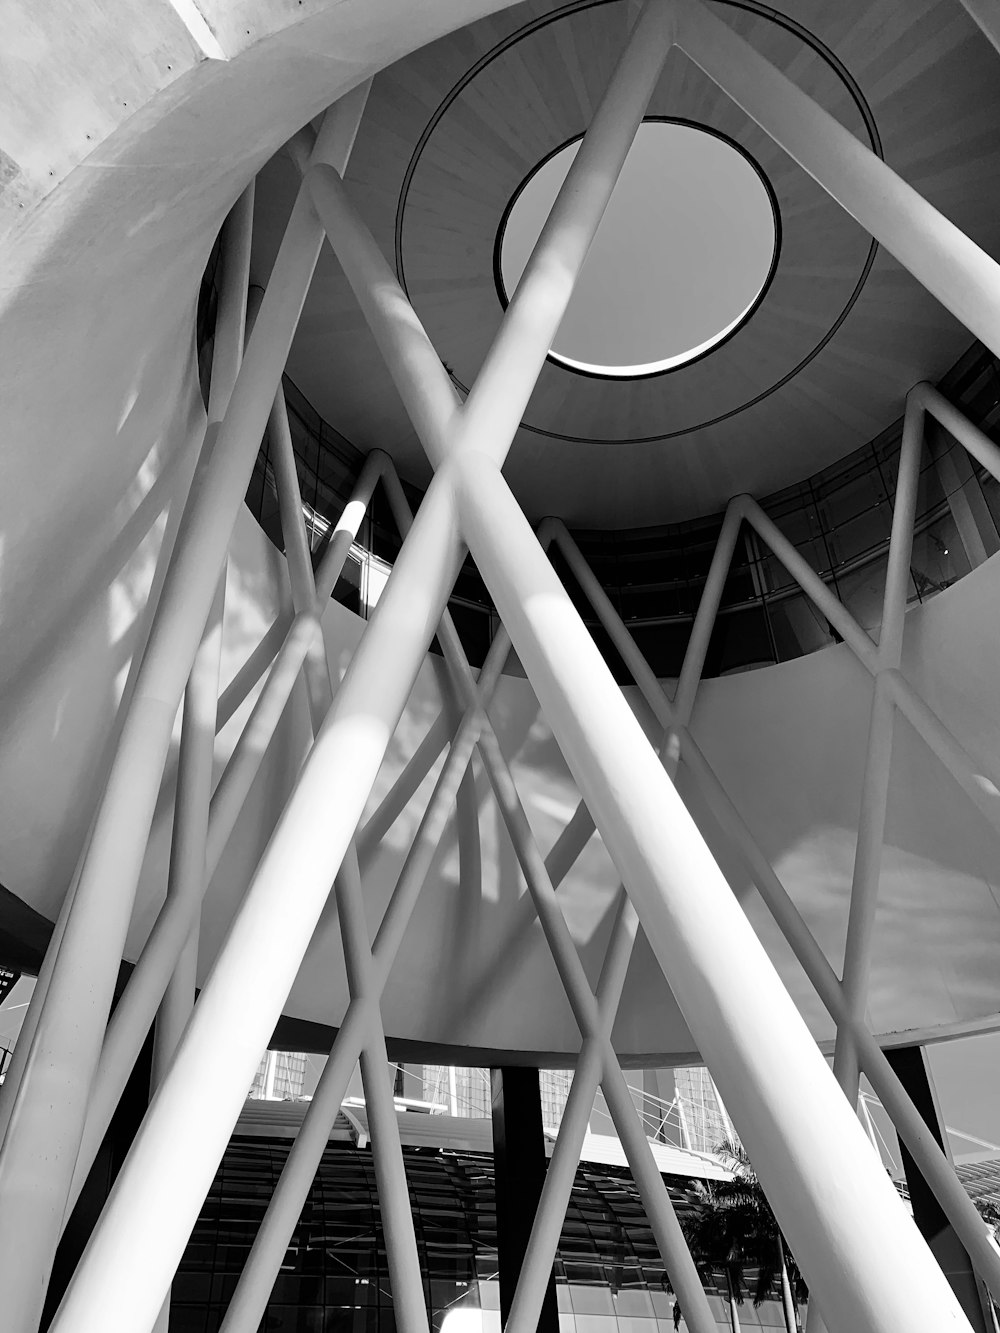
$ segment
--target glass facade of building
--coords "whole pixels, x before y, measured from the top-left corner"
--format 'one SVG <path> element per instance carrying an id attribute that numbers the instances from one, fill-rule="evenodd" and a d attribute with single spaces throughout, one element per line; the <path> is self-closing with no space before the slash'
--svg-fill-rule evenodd
<path id="1" fill-rule="evenodd" d="M 306 1073 L 307 1057 L 302 1053 L 268 1050 L 262 1057 L 249 1094 L 251 1099 L 291 1099 L 299 1097 L 303 1094 Z"/>
<path id="2" fill-rule="evenodd" d="M 762 508 L 867 631 L 877 628 L 880 619 L 902 418 L 874 440 L 803 482 L 761 500 Z M 657 675 L 668 678 L 677 676 L 723 520 L 720 514 L 677 524 L 615 531 L 575 531 L 574 539 Z M 1000 548 L 1000 484 L 974 463 L 939 425 L 928 422 L 919 487 L 909 593 L 911 604 L 928 600 Z M 710 677 L 796 658 L 836 641 L 834 630 L 755 535 L 745 527 L 726 584 L 704 671 Z M 361 453 L 320 418 L 291 382 L 284 384 L 302 494 L 316 548 L 347 500 L 363 460 Z M 363 615 L 373 604 L 401 542 L 378 490 L 334 596 Z M 993 438 L 1000 422 L 1000 363 L 977 343 L 939 384 L 943 394 Z M 499 624 L 489 596 L 471 561 L 465 561 L 449 606 L 471 662 L 480 665 Z M 247 504 L 277 545 L 282 539 L 268 443 L 265 438 L 247 495 Z M 626 669 L 556 551 L 552 560 L 617 678 L 627 680 Z M 415 508 L 421 494 L 404 486 Z"/>
<path id="3" fill-rule="evenodd" d="M 340 1142 L 329 1144 L 282 1266 L 263 1325 L 264 1333 L 396 1333 L 371 1150 Z M 673 1300 L 639 1195 L 627 1170 L 584 1163 L 579 1167 L 555 1265 L 561 1333 L 673 1333 Z M 426 1299 L 435 1333 L 500 1333 L 497 1245 L 492 1156 L 459 1151 L 403 1148 Z M 172 1287 L 171 1333 L 216 1333 L 291 1144 L 283 1140 L 235 1137 L 231 1143 L 210 1190 Z M 779 1304 L 768 1301 L 756 1309 L 748 1299 L 739 1309 L 743 1328 L 784 1328 Z M 686 1181 L 668 1179 L 679 1215 L 693 1207 Z M 720 1329 L 730 1325 L 721 1289 L 711 1287 L 708 1294 Z"/>
<path id="4" fill-rule="evenodd" d="M 681 1140 L 686 1147 L 696 1152 L 715 1153 L 722 1143 L 736 1139 L 735 1132 L 713 1080 L 704 1066 L 675 1069 L 674 1076 L 678 1103 L 681 1113 Z"/>

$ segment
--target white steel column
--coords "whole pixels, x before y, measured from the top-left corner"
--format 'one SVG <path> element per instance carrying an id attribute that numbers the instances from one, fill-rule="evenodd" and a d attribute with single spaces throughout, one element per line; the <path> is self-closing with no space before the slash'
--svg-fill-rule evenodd
<path id="1" fill-rule="evenodd" d="M 166 988 L 154 1028 L 151 1091 L 162 1081 L 195 1003 L 200 923 L 197 911 L 205 878 L 205 861 L 215 739 L 215 711 L 218 695 L 225 585 L 223 574 L 203 638 L 194 660 L 184 697 L 172 843 L 168 874 L 167 901 L 181 898 L 194 921 Z M 156 1333 L 167 1333 L 169 1317 L 169 1290 L 154 1326 Z"/>
<path id="2" fill-rule="evenodd" d="M 221 1327 L 220 1333 L 254 1333 L 263 1317 L 269 1297 L 360 1054 L 365 1034 L 365 1013 L 371 1002 L 352 999 L 302 1124 L 285 1163 Z M 450 815 L 458 785 L 470 759 L 478 732 L 473 716 L 467 715 L 445 762 L 406 859 L 372 951 L 378 973 L 377 992 L 381 994 L 425 878 Z"/>
<path id="3" fill-rule="evenodd" d="M 264 857 L 183 1039 L 170 1074 L 158 1092 L 53 1325 L 53 1329 L 123 1328 L 146 1309 L 155 1314 L 235 1119 L 258 1050 L 273 1026 L 354 829 L 459 567 L 461 554 L 448 469 L 432 483 L 407 543 Z M 379 340 L 424 447 L 434 460 L 443 460 L 458 408 L 452 385 L 385 261 L 346 201 L 337 172 L 321 166 L 308 171 L 306 180 L 344 269 Z M 593 173 L 587 208 L 576 221 L 585 239 L 573 276 L 582 262 L 632 138 L 607 132 L 628 111 L 638 125 L 672 34 L 668 0 L 650 0 L 560 194 L 568 197 L 586 168 Z M 544 231 L 519 289 L 521 319 L 534 308 L 537 324 L 533 359 L 519 354 L 511 392 L 529 394 L 571 293 L 572 283 Z M 200 1107 L 199 1142 L 176 1163 L 177 1129 L 192 1114 L 183 1085 L 194 1076 L 206 1090 L 206 1104 Z M 660 56 L 653 75 L 635 84 L 636 49 L 655 42 Z M 493 428 L 493 457 L 502 459 L 513 433 Z M 235 407 L 267 308 L 267 295 L 233 401 Z M 286 952 L 274 965 L 272 924 L 281 921 Z M 479 428 L 455 441 L 457 449 L 482 442 Z M 603 141 L 598 162 L 586 150 L 587 137 Z M 291 874 L 299 890 L 291 903 L 283 889 Z M 233 1034 L 220 1059 L 217 1032 Z M 267 380 L 271 396 L 281 371 Z"/>
<path id="4" fill-rule="evenodd" d="M 460 412 L 456 392 L 390 267 L 350 203 L 337 172 L 320 166 L 305 176 L 334 249 L 376 339 L 429 459 L 437 467 L 451 453 L 474 447 L 502 463 L 571 296 L 572 291 L 674 37 L 674 0 L 648 0 L 554 203 L 464 408 Z"/>
<path id="5" fill-rule="evenodd" d="M 947 1159 L 913 1104 L 866 1025 L 848 1019 L 841 982 L 688 729 L 679 726 L 664 692 L 605 595 L 597 596 L 596 580 L 584 564 L 578 572 L 587 579 L 582 585 L 604 626 L 612 636 L 652 712 L 666 733 L 676 732 L 681 741 L 680 756 L 708 800 L 723 832 L 730 838 L 762 898 L 839 1029 L 851 1028 L 863 1067 L 900 1135 L 977 1267 L 994 1292 L 1000 1293 L 1000 1254 L 989 1244 L 978 1214 Z M 977 437 L 981 434 L 927 385 L 919 385 L 908 396 L 947 423 L 958 439 L 965 434 L 980 452 L 996 447 Z M 944 735 L 938 738 L 940 746 L 957 744 L 927 709 L 928 715 Z M 790 569 L 799 558 L 792 552 L 779 555 Z M 736 499 L 729 512 L 742 514 L 748 502 Z M 813 1300 L 809 1318 L 810 1330 L 817 1320 L 818 1307 Z M 883 676 L 892 688 L 900 673 L 890 671 Z M 898 707 L 904 712 L 904 700 L 916 696 L 897 694 Z M 683 1106 L 679 1106 L 683 1134 L 687 1134 Z M 967 756 L 963 757 L 970 774 L 974 771 Z M 805 565 L 804 571 L 815 580 L 812 570 Z M 563 535 L 561 545 L 572 540 Z"/>
<path id="6" fill-rule="evenodd" d="M 373 450 L 368 456 L 348 501 L 335 527 L 329 535 L 316 575 L 316 595 L 318 604 L 323 607 L 332 594 L 357 535 L 388 456 L 379 450 Z M 291 624 L 292 616 L 282 615 L 276 619 L 222 694 L 218 708 L 218 730 L 222 729 L 252 690 L 279 650 Z"/>
<path id="7" fill-rule="evenodd" d="M 268 846 L 182 1040 L 170 1072 L 155 1097 L 52 1326 L 54 1333 L 129 1333 L 155 1316 L 239 1113 L 261 1049 L 273 1029 L 353 833 L 456 576 L 461 556 L 449 476 L 439 473 L 431 485 L 362 641 Z M 192 1084 L 202 1088 L 196 1107 L 189 1098 Z M 282 949 L 274 950 L 275 932 L 280 928 Z"/>
<path id="8" fill-rule="evenodd" d="M 657 1169 L 610 1041 L 610 1025 L 613 1020 L 612 996 L 620 974 L 624 978 L 636 924 L 631 904 L 624 907 L 610 951 L 610 967 L 605 976 L 608 1006 L 603 1016 L 598 999 L 594 996 L 560 908 L 487 710 L 485 710 L 478 746 L 496 798 L 582 1036 L 600 1046 L 602 1087 L 643 1201 L 666 1268 L 686 1304 L 698 1333 L 711 1333 L 712 1319 L 705 1294 L 661 1176 Z M 472 674 L 449 614 L 444 613 L 439 638 L 460 692 L 469 708 L 475 705 L 478 695 Z M 530 1303 L 521 1318 L 528 1319 Z"/>
<path id="9" fill-rule="evenodd" d="M 0 1155 L 0 1276 L 12 1329 L 34 1330 L 83 1130 L 87 1096 L 97 1062 L 174 718 L 205 622 L 260 439 L 322 241 L 323 231 L 304 192 L 295 206 L 229 406 L 208 460 L 195 479 L 107 786 L 98 811 L 90 845 Z M 335 108 L 327 119 L 336 127 L 346 113 Z"/>
<path id="10" fill-rule="evenodd" d="M 785 1232 L 796 1237 L 797 1256 L 823 1307 L 840 1328 L 873 1333 L 967 1328 L 961 1309 L 889 1182 L 873 1162 L 859 1122 L 838 1091 L 825 1062 L 576 613 L 495 466 L 479 455 L 456 461 L 463 530 L 557 739 L 635 904 L 648 939 L 731 1110 Z"/>
<path id="11" fill-rule="evenodd" d="M 1000 356 L 1000 267 L 996 262 L 830 115 L 698 0 L 677 0 L 678 46 L 742 109 L 979 339 Z"/>
<path id="12" fill-rule="evenodd" d="M 912 399 L 905 414 L 894 505 L 888 561 L 860 811 L 843 972 L 844 997 L 854 1025 L 864 1019 L 870 974 L 891 767 L 895 705 L 883 682 L 882 671 L 899 669 L 902 656 L 904 623 L 910 579 L 910 564 L 923 434 L 923 408 Z M 860 1073 L 850 1028 L 838 1032 L 833 1069 L 851 1106 L 857 1106 Z"/>
<path id="13" fill-rule="evenodd" d="M 251 185 L 235 207 L 227 228 L 217 352 L 212 363 L 218 382 L 199 469 L 193 483 L 156 614 L 123 721 L 118 747 L 95 819 L 47 989 L 42 996 L 20 1083 L 15 1088 L 0 1155 L 0 1278 L 9 1328 L 35 1333 L 66 1206 L 85 1119 L 87 1103 L 132 908 L 132 902 L 177 705 L 211 605 L 225 553 L 203 575 L 205 598 L 186 605 L 177 595 L 177 566 L 193 541 L 197 494 L 214 468 L 227 462 L 213 438 L 241 361 L 253 194 Z M 165 622 L 177 632 L 173 641 L 162 631 Z"/>
<path id="14" fill-rule="evenodd" d="M 534 1220 L 528 1246 L 506 1326 L 506 1333 L 530 1333 L 537 1325 L 597 1091 L 603 1079 L 610 1086 L 612 1075 L 606 1068 L 606 1054 L 639 923 L 633 907 L 622 888 L 611 937 L 596 994 L 599 1023 L 598 1031 L 585 1034 L 559 1131 Z M 688 1325 L 696 1333 L 714 1333 L 715 1321 L 693 1264 L 670 1267 L 669 1275 L 682 1300 Z M 625 1112 L 619 1103 L 616 1108 L 636 1122 L 634 1110 Z M 629 1144 L 638 1157 L 643 1154 L 640 1145 Z"/>
<path id="15" fill-rule="evenodd" d="M 306 530 L 300 490 L 283 388 L 278 385 L 269 419 L 269 431 L 272 447 L 282 529 L 294 611 L 311 614 L 319 620 L 321 605 L 316 594 L 316 584 Z M 332 700 L 332 689 L 328 659 L 321 631 L 314 639 L 306 655 L 304 673 L 308 692 L 313 735 L 317 733 Z"/>

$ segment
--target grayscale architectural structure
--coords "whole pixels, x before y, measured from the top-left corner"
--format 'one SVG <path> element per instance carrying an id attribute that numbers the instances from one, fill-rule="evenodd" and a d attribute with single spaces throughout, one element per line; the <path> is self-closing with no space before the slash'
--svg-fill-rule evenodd
<path id="1" fill-rule="evenodd" d="M 556 1326 L 565 1228 L 599 1091 L 653 1246 L 693 1333 L 718 1327 L 703 1264 L 657 1157 L 732 1126 L 810 1289 L 809 1333 L 991 1332 L 1000 1252 L 951 1162 L 923 1047 L 1000 1027 L 1000 10 L 994 0 L 11 0 L 0 54 L 0 967 L 38 977 L 0 1090 L 0 1301 L 4 1329 L 144 1333 L 169 1328 L 171 1294 L 267 1048 L 328 1055 L 286 1154 L 273 1155 L 264 1206 L 208 1286 L 225 1333 L 254 1333 L 315 1190 L 359 1068 L 364 1091 L 365 1189 L 376 1195 L 385 1274 L 398 1333 L 429 1333 L 435 1298 L 388 1064 L 490 1072 L 500 1309 L 506 1333 Z M 706 1066 L 701 1109 L 678 1145 L 649 1108 L 672 1106 L 674 1092 L 649 1072 Z M 910 1184 L 909 1208 L 871 1147 L 866 1099 L 892 1119 Z M 549 1158 L 535 1070 L 567 1070 L 565 1104 Z"/>

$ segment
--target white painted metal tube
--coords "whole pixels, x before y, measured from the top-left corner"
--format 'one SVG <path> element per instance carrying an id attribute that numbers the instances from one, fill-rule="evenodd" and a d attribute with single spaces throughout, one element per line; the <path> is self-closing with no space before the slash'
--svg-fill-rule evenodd
<path id="1" fill-rule="evenodd" d="M 402 1333 L 428 1333 L 428 1320 L 406 1176 L 393 1097 L 389 1079 L 389 1067 L 378 1001 L 381 989 L 375 977 L 368 930 L 364 917 L 362 885 L 353 844 L 348 849 L 336 881 L 336 893 L 349 989 L 352 995 L 373 1001 L 366 1009 L 367 1029 L 361 1055 L 361 1070 L 372 1142 L 372 1151 L 393 1301 L 395 1320 Z"/>
<path id="2" fill-rule="evenodd" d="M 634 1163 L 638 1140 L 632 1139 L 630 1161 L 640 1184 L 663 1259 L 701 1333 L 711 1333 L 713 1322 L 707 1301 L 667 1192 L 655 1166 L 608 1038 L 603 1032 L 601 1011 L 574 945 L 495 732 L 486 710 L 478 747 L 576 1021 L 584 1038 L 592 1034 L 601 1040 L 605 1054 L 602 1064 L 606 1090 L 614 1099 L 618 1083 L 624 1092 L 632 1120 L 645 1149 L 645 1158 Z M 470 707 L 476 702 L 476 691 L 469 666 L 451 618 L 445 612 L 438 636 L 459 688 Z M 627 966 L 634 923 L 632 908 L 622 908 L 627 930 L 615 943 L 605 981 L 610 989 Z M 629 1128 L 617 1124 L 624 1112 L 619 1104 L 616 1123 L 624 1140 Z"/>
<path id="3" fill-rule="evenodd" d="M 271 624 L 232 679 L 221 693 L 217 711 L 217 726 L 219 732 L 223 729 L 246 699 L 274 660 L 286 638 L 294 617 L 294 612 L 287 611 L 280 614 Z"/>
<path id="4" fill-rule="evenodd" d="M 873 1161 L 860 1124 L 843 1098 L 823 1058 L 550 566 L 496 467 L 479 454 L 455 458 L 462 529 L 561 748 L 631 895 L 649 942 L 733 1116 L 785 1232 L 796 1236 L 797 1257 L 828 1318 L 860 1333 L 968 1328 L 958 1302 L 878 1163 Z M 795 1097 L 784 1095 L 790 1069 L 795 1071 Z"/>
<path id="5" fill-rule="evenodd" d="M 657 1171 L 608 1038 L 602 1034 L 600 1011 L 551 885 L 493 728 L 486 726 L 480 739 L 480 751 L 571 1007 L 584 1038 L 595 1033 L 602 1044 L 602 1086 L 639 1188 L 666 1268 L 691 1313 L 693 1325 L 701 1306 L 703 1315 L 696 1325 L 700 1333 L 711 1333 L 713 1324 L 706 1298 L 663 1181 Z M 626 1123 L 625 1103 L 615 1100 L 620 1085 L 638 1140 L 631 1133 L 631 1126 Z M 641 1140 L 648 1162 L 642 1157 Z"/>
<path id="6" fill-rule="evenodd" d="M 226 570 L 224 565 L 205 630 L 185 688 L 167 893 L 168 901 L 180 900 L 183 911 L 195 916 L 203 891 L 209 806 L 212 792 L 215 729 L 221 659 Z M 249 318 L 249 271 L 255 189 L 253 181 L 241 197 L 223 232 L 222 277 L 220 281 L 208 405 L 209 422 L 223 421 L 242 362 L 245 332 Z M 166 989 L 155 1029 L 153 1057 L 153 1087 L 161 1080 L 194 1003 L 199 929 L 195 920 Z"/>
<path id="7" fill-rule="evenodd" d="M 647 0 L 531 253 L 496 336 L 466 401 L 460 444 L 503 460 L 570 300 L 575 285 L 659 76 L 664 60 L 675 38 L 674 0 Z"/>
<path id="8" fill-rule="evenodd" d="M 199 907 L 205 876 L 205 859 L 209 807 L 212 787 L 216 713 L 222 646 L 222 629 L 226 579 L 223 572 L 202 641 L 198 649 L 184 694 L 173 829 L 166 895 L 169 902 L 180 898 L 194 921 L 165 989 L 155 1022 L 150 1086 L 152 1091 L 162 1080 L 195 1003 L 200 929 Z M 170 1294 L 168 1290 L 153 1328 L 153 1333 L 169 1333 Z M 68 1200 L 66 1214 L 67 1222 L 73 1206 Z M 71 1181 L 69 1199 L 74 1199 Z"/>
<path id="9" fill-rule="evenodd" d="M 712 632 L 716 621 L 742 520 L 742 513 L 738 506 L 728 506 L 725 515 L 685 653 L 674 699 L 674 709 L 677 722 L 686 727 L 691 720 L 696 694 L 701 681 Z"/>
<path id="10" fill-rule="evenodd" d="M 577 1060 L 570 1092 L 564 1108 L 554 1149 L 546 1170 L 545 1179 L 505 1328 L 505 1333 L 534 1333 L 537 1327 L 575 1178 L 603 1066 L 604 1045 L 599 1037 L 585 1037 Z M 710 1333 L 715 1333 L 714 1320 Z"/>
<path id="11" fill-rule="evenodd" d="M 406 807 L 429 772 L 447 743 L 451 725 L 446 711 L 442 709 L 380 803 L 359 829 L 356 841 L 362 871 L 371 857 L 376 854 L 379 843 Z M 480 691 L 483 703 L 488 702 L 503 670 L 510 648 L 510 639 L 501 625 L 488 651 L 480 676 Z M 406 524 L 399 529 L 404 536 L 413 520 L 406 505 Z M 399 524 L 400 514 L 394 511 L 394 515 Z"/>
<path id="12" fill-rule="evenodd" d="M 994 766 L 970 754 L 913 688 L 900 671 L 887 670 L 883 675 L 886 687 L 893 697 L 898 708 L 956 781 L 993 825 L 1000 830 L 1000 774 Z"/>
<path id="13" fill-rule="evenodd" d="M 1000 481 L 1000 449 L 980 428 L 976 426 L 928 382 L 921 382 L 913 388 L 908 396 L 908 404 L 912 402 L 933 416 L 972 456 L 996 478 Z"/>
<path id="14" fill-rule="evenodd" d="M 843 993 L 852 1024 L 838 1031 L 833 1069 L 850 1104 L 857 1105 L 860 1073 L 852 1033 L 855 1023 L 863 1020 L 866 1011 L 888 801 L 895 715 L 895 705 L 881 672 L 900 667 L 907 598 L 911 580 L 910 565 L 923 436 L 923 410 L 915 398 L 907 400 L 899 462 L 877 658 L 879 671 L 874 680 L 864 775 L 862 785 L 843 974 Z"/>
<path id="15" fill-rule="evenodd" d="M 703 1287 L 662 1177 L 656 1165 L 650 1144 L 640 1123 L 630 1093 L 619 1065 L 607 1047 L 602 1078 L 602 1089 L 617 1132 L 644 1205 L 657 1244 L 668 1270 L 668 1274 L 682 1306 L 685 1320 L 696 1333 L 712 1333 L 717 1327 Z"/>
<path id="16" fill-rule="evenodd" d="M 595 825 L 585 805 L 581 801 L 570 820 L 557 838 L 546 857 L 546 868 L 554 886 L 558 886 L 565 878 L 595 831 Z"/>
<path id="17" fill-rule="evenodd" d="M 136 1059 L 175 962 L 195 919 L 197 906 L 174 898 L 162 908 L 109 1024 L 102 1048 L 69 1197 L 67 1216 L 76 1202 Z M 281 717 L 310 645 L 323 639 L 318 619 L 308 612 L 295 617 L 212 798 L 208 831 L 206 872 L 201 894 L 207 889 Z M 381 473 L 391 463 L 381 451 L 374 451 L 365 464 L 316 575 L 316 601 L 321 605 L 329 597 Z"/>
<path id="18" fill-rule="evenodd" d="M 373 1001 L 352 999 L 303 1121 L 280 1176 L 226 1314 L 219 1333 L 256 1333 L 291 1237 L 303 1207 L 359 1055 L 367 1027 L 362 1010 Z M 381 995 L 439 843 L 449 819 L 461 776 L 466 771 L 478 734 L 478 713 L 468 713 L 453 743 L 418 828 L 376 937 L 373 949 L 375 972 L 373 991 Z"/>
<path id="19" fill-rule="evenodd" d="M 279 384 L 269 418 L 269 428 L 283 537 L 294 611 L 320 614 L 291 435 L 283 389 Z M 317 733 L 332 701 L 332 688 L 325 644 L 321 633 L 307 651 L 304 668 L 313 734 Z"/>
<path id="20" fill-rule="evenodd" d="M 193 438 L 179 460 L 174 488 L 168 502 L 165 527 L 127 676 L 111 732 L 99 787 L 103 790 L 121 731 L 135 688 L 139 668 L 156 611 L 192 480 L 206 435 L 202 430 L 197 438 Z M 92 827 L 84 839 L 71 882 L 61 905 L 36 983 L 0 1093 L 0 1144 L 5 1134 L 9 1116 L 48 988 L 48 984 L 88 850 Z"/>
<path id="21" fill-rule="evenodd" d="M 205 633 L 194 660 L 184 697 L 172 841 L 166 891 L 166 903 L 181 899 L 180 910 L 193 922 L 164 995 L 155 1024 L 151 1086 L 155 1087 L 162 1079 L 195 1002 L 199 910 L 204 891 L 206 850 L 213 772 L 215 717 L 220 670 L 225 579 L 221 579 Z"/>
<path id="22" fill-rule="evenodd" d="M 922 395 L 910 392 L 905 410 L 893 511 L 881 624 L 879 631 L 879 669 L 899 667 L 902 656 L 905 615 L 911 582 L 910 570 L 923 440 L 923 417 Z"/>
<path id="23" fill-rule="evenodd" d="M 207 981 L 169 1073 L 154 1099 L 52 1325 L 53 1333 L 128 1333 L 155 1317 L 238 1115 L 259 1057 L 279 1015 L 441 615 L 462 559 L 449 474 L 435 476 L 359 647 Z M 191 1085 L 202 1090 L 196 1105 L 190 1101 Z M 286 892 L 290 879 L 297 885 L 294 896 Z"/>
<path id="24" fill-rule="evenodd" d="M 988 1285 L 1000 1297 L 1000 1257 L 984 1238 L 981 1220 L 949 1162 L 909 1098 L 876 1041 L 861 1020 L 851 1028 L 862 1065 L 915 1161 Z M 851 1025 L 840 982 L 817 942 L 689 730 L 681 730 L 683 760 L 709 802 L 724 833 L 731 838 L 763 900 L 832 1017 L 845 1030 Z M 673 708 L 661 690 L 643 692 L 662 727 L 668 727 Z M 951 765 L 953 771 L 973 773 L 972 761 L 965 753 Z M 955 744 L 932 713 L 927 726 L 936 725 L 944 735 L 938 737 L 940 744 Z M 632 656 L 642 657 L 632 640 L 623 656 L 632 671 Z M 890 670 L 881 676 L 887 687 L 902 677 Z M 608 601 L 606 610 L 611 623 L 618 615 Z M 607 629 L 601 608 L 594 606 Z"/>
<path id="25" fill-rule="evenodd" d="M 590 1117 L 603 1070 L 605 1043 L 610 1037 L 634 943 L 637 919 L 623 888 L 597 992 L 602 1031 L 584 1038 L 540 1198 L 504 1333 L 529 1333 L 536 1328 L 578 1167 Z M 715 1333 L 713 1319 L 707 1333 Z"/>
<path id="26" fill-rule="evenodd" d="M 873 675 L 877 669 L 877 648 L 869 636 L 860 628 L 852 615 L 751 497 L 739 496 L 730 503 L 752 526 L 794 579 Z"/>
<path id="27" fill-rule="evenodd" d="M 0 1269 L 8 1327 L 33 1331 L 40 1316 L 49 1273 L 64 1216 L 93 1081 L 133 905 L 134 895 L 176 711 L 206 621 L 225 555 L 229 529 L 216 542 L 218 558 L 196 573 L 200 586 L 184 597 L 176 572 L 197 542 L 198 497 L 214 472 L 226 473 L 226 455 L 211 438 L 219 423 L 210 421 L 201 457 L 208 460 L 193 481 L 132 694 L 123 713 L 118 745 L 92 826 L 91 835 L 11 1109 L 0 1154 Z M 218 344 L 218 386 L 212 404 L 223 410 L 242 349 L 242 300 L 245 296 L 252 210 L 252 189 L 232 214 Z M 208 526 L 223 527 L 225 509 L 218 517 L 207 516 Z M 243 493 L 232 504 L 233 521 Z"/>
<path id="28" fill-rule="evenodd" d="M 704 1333 L 710 1333 L 714 1321 L 663 1181 L 656 1169 L 611 1046 L 601 1027 L 601 1015 L 547 875 L 494 731 L 489 726 L 480 738 L 480 749 L 503 816 L 573 1012 L 584 1036 L 596 1035 L 602 1046 L 602 1086 L 647 1210 L 666 1267 L 690 1313 L 693 1325 Z"/>
<path id="29" fill-rule="evenodd" d="M 177 958 L 194 924 L 200 905 L 300 671 L 308 643 L 320 632 L 313 616 L 297 617 L 213 796 L 210 809 L 205 873 L 197 901 L 173 898 L 164 903 L 120 1000 L 110 1020 L 103 1044 L 69 1196 L 67 1216 L 77 1200 L 115 1110 Z"/>
<path id="30" fill-rule="evenodd" d="M 336 1117 L 357 1063 L 369 1024 L 366 1002 L 351 1000 L 306 1115 L 294 1140 L 218 1333 L 254 1333 L 258 1329 L 292 1235 L 306 1201 Z"/>
<path id="31" fill-rule="evenodd" d="M 304 187 L 310 192 L 331 244 L 363 312 L 426 453 L 436 467 L 446 459 L 448 430 L 459 416 L 459 397 L 435 350 L 382 253 L 351 202 L 336 169 L 321 165 L 311 168 L 304 178 Z"/>
<path id="32" fill-rule="evenodd" d="M 968 329 L 996 353 L 1000 355 L 1000 266 L 835 119 L 697 0 L 677 0 L 678 44 L 693 61 Z"/>
<path id="33" fill-rule="evenodd" d="M 451 721 L 443 710 L 435 719 L 379 804 L 360 827 L 356 839 L 360 866 L 364 869 L 376 854 L 382 840 L 410 802 L 448 744 Z"/>
<path id="34" fill-rule="evenodd" d="M 329 538 L 317 570 L 315 580 L 317 604 L 324 608 L 336 585 L 371 500 L 376 485 L 388 460 L 382 451 L 374 450 L 368 456 L 354 487 L 350 498 Z M 218 730 L 229 721 L 273 660 L 288 632 L 292 619 L 291 615 L 281 615 L 272 624 L 220 698 L 218 709 Z"/>
<path id="35" fill-rule="evenodd" d="M 1000 1298 L 1000 1257 L 985 1238 L 981 1218 L 955 1174 L 953 1167 L 921 1117 L 875 1039 L 862 1021 L 851 1029 L 861 1065 L 903 1140 L 985 1281 Z M 848 1028 L 850 1019 L 839 980 L 800 913 L 700 751 L 692 744 L 685 744 L 684 760 L 708 797 L 723 830 L 732 839 L 764 901 L 831 1016 L 838 1025 Z"/>
<path id="36" fill-rule="evenodd" d="M 1000 3 L 996 0 L 961 0 L 962 4 L 981 30 L 998 52 L 1000 52 Z"/>
<path id="37" fill-rule="evenodd" d="M 516 791 L 516 787 L 486 710 L 479 742 L 481 754 L 534 903 L 582 1033 L 600 1038 L 624 1090 L 625 1085 L 610 1045 L 610 1035 L 602 1035 L 600 1012 L 555 896 L 555 892 Z M 646 1183 L 659 1197 L 653 1206 L 660 1217 L 657 1235 L 662 1242 L 664 1259 L 680 1276 L 691 1310 L 701 1310 L 700 1326 L 709 1329 L 713 1319 L 663 1183 L 646 1144 L 647 1162 L 638 1169 L 651 1168 L 655 1184 Z M 492 683 L 481 679 L 478 693 L 467 659 L 449 613 L 444 613 L 439 631 L 441 646 L 452 670 L 457 689 L 470 708 L 492 693 Z M 626 901 L 618 905 L 623 930 L 616 933 L 601 977 L 610 1005 L 613 988 L 623 983 L 637 922 L 632 905 Z M 394 473 L 387 492 L 401 530 L 406 531 L 411 517 Z M 556 536 L 556 525 L 550 521 L 544 530 L 547 541 Z M 499 669 L 502 659 L 498 658 L 488 666 Z M 662 1220 L 668 1214 L 673 1226 Z"/>

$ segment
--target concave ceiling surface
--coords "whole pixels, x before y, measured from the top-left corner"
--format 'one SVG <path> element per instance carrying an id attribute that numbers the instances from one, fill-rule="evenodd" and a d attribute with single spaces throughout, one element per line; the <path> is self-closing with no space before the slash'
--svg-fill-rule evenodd
<path id="1" fill-rule="evenodd" d="M 872 438 L 900 414 L 906 390 L 917 380 L 941 376 L 971 341 L 970 335 L 677 49 L 668 58 L 648 113 L 703 125 L 727 135 L 753 158 L 770 184 L 780 213 L 780 251 L 772 281 L 757 309 L 732 338 L 693 364 L 650 378 L 620 382 L 584 376 L 550 362 L 544 367 L 504 470 L 530 517 L 551 513 L 594 527 L 623 527 L 679 520 L 719 508 L 735 493 L 765 494 L 801 479 Z M 462 388 L 471 385 L 503 315 L 494 274 L 495 245 L 505 209 L 520 184 L 543 157 L 587 128 L 636 14 L 629 0 L 584 0 L 559 6 L 532 0 L 433 43 L 376 76 L 347 175 L 352 198 L 395 268 L 442 359 Z M 1000 62 L 956 0 L 846 0 L 837 6 L 806 0 L 782 11 L 740 0 L 711 0 L 709 6 L 990 253 L 1000 254 Z M 332 252 L 324 249 L 289 362 L 289 375 L 327 421 L 360 448 L 386 448 L 408 480 L 424 483 L 430 472 L 394 388 Z M 254 262 L 258 281 L 269 271 L 299 178 L 288 157 L 279 154 L 259 177 Z"/>

